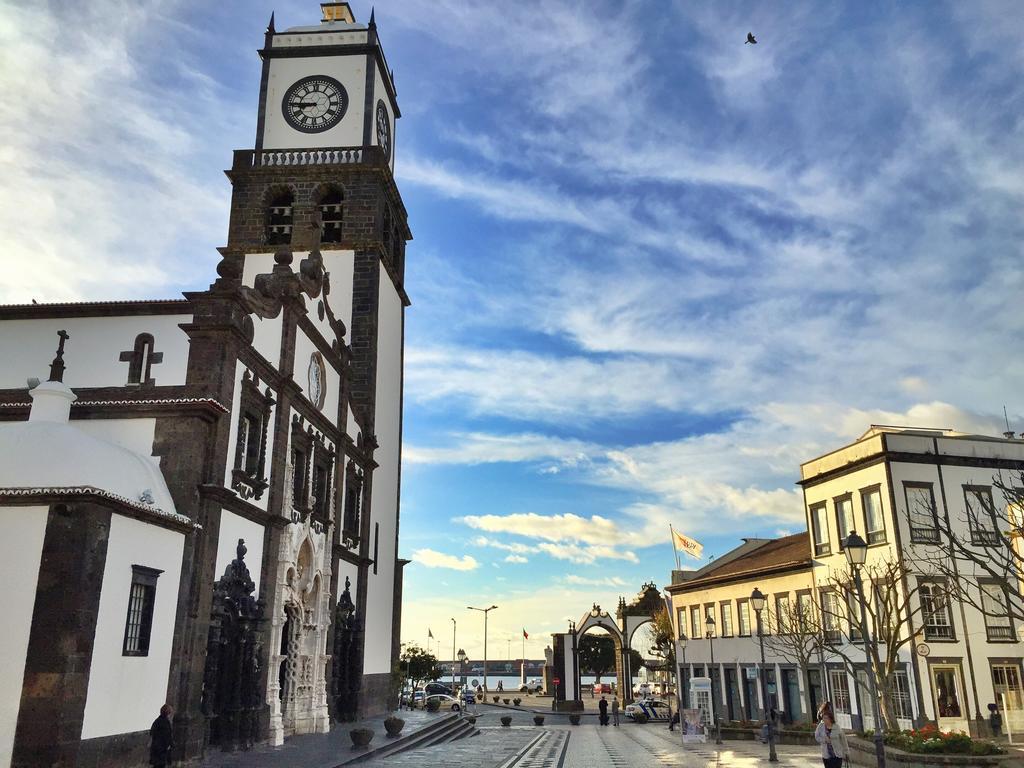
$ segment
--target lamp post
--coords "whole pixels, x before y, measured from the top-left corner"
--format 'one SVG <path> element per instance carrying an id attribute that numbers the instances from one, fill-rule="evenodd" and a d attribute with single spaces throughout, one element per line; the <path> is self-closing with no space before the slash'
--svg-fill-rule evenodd
<path id="1" fill-rule="evenodd" d="M 715 622 L 712 616 L 708 615 L 705 622 L 706 632 L 706 637 L 709 641 L 710 663 L 710 667 L 705 666 L 709 671 L 709 677 L 711 684 L 711 691 L 712 717 L 715 728 L 716 744 L 721 744 L 721 738 L 717 712 L 717 702 L 715 701 L 714 680 L 714 666 L 713 641 L 715 634 Z"/>
<path id="2" fill-rule="evenodd" d="M 764 707 L 764 714 L 768 733 L 769 755 L 769 762 L 778 762 L 775 741 L 775 729 L 774 716 L 769 716 L 769 712 L 774 712 L 774 708 L 770 708 L 767 689 L 765 653 L 764 649 L 762 623 L 762 612 L 766 603 L 766 596 L 756 587 L 750 596 L 750 603 L 755 610 L 760 649 L 761 668 L 760 673 L 761 691 Z"/>
<path id="3" fill-rule="evenodd" d="M 679 698 L 679 716 L 680 736 L 683 743 L 685 744 L 686 727 L 683 718 L 682 712 L 686 705 L 687 697 L 684 686 L 683 671 L 685 667 L 685 651 L 687 644 L 687 638 L 681 631 L 677 643 L 678 652 L 676 658 L 677 670 L 677 690 Z M 682 660 L 680 663 L 680 656 Z"/>
<path id="4" fill-rule="evenodd" d="M 883 723 L 882 722 L 874 666 L 871 662 L 869 634 L 866 613 L 866 603 L 860 571 L 865 563 L 868 545 L 855 531 L 851 531 L 843 543 L 847 560 L 851 570 L 860 605 L 865 658 L 868 674 L 869 690 L 875 723 L 874 740 L 877 764 L 879 768 L 885 768 L 886 764 Z"/>
<path id="5" fill-rule="evenodd" d="M 465 675 L 465 664 L 467 657 L 465 650 L 460 648 L 455 656 L 458 659 L 459 673 L 460 680 L 462 681 L 461 696 L 465 707 L 466 698 L 465 696 L 466 686 L 464 681 Z M 453 682 L 454 680 L 454 670 L 453 672 Z M 453 683 L 453 691 L 454 689 L 454 681 Z M 473 700 L 475 701 L 475 695 Z"/>
<path id="6" fill-rule="evenodd" d="M 488 615 L 490 611 L 495 609 L 499 606 L 493 605 L 487 608 L 478 608 L 467 605 L 467 609 L 472 610 L 479 611 L 484 614 L 484 647 L 483 670 L 483 686 L 485 693 L 488 689 L 487 684 L 487 626 Z"/>
<path id="7" fill-rule="evenodd" d="M 453 626 L 453 654 L 452 677 L 452 693 L 455 693 L 456 678 L 455 667 L 456 645 L 456 629 L 457 627 L 456 620 L 453 616 L 451 619 Z"/>
<path id="8" fill-rule="evenodd" d="M 568 623 L 568 630 L 572 637 L 573 678 L 572 676 L 574 696 L 582 699 L 579 689 L 579 681 L 581 678 L 579 667 L 576 622 L 569 618 Z M 569 702 L 568 695 L 569 689 L 568 680 L 563 681 L 565 702 Z"/>

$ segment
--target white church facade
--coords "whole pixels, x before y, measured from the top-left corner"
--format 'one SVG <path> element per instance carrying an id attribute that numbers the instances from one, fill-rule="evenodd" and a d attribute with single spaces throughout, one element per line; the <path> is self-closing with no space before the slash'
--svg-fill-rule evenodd
<path id="1" fill-rule="evenodd" d="M 374 22 L 356 24 L 347 3 L 323 3 L 321 24 L 277 31 L 272 17 L 265 39 L 255 148 L 236 151 L 228 175 L 233 188 L 228 238 L 210 288 L 167 300 L 0 306 L 0 506 L 0 571 L 8 586 L 0 600 L 7 621 L 0 648 L 0 766 L 148 765 L 149 725 L 165 702 L 174 707 L 174 759 L 193 762 L 208 749 L 235 749 L 259 742 L 281 743 L 293 734 L 327 732 L 334 723 L 383 712 L 394 704 L 393 675 L 398 649 L 402 571 L 398 544 L 405 294 L 406 211 L 392 175 L 394 123 L 401 114 Z"/>

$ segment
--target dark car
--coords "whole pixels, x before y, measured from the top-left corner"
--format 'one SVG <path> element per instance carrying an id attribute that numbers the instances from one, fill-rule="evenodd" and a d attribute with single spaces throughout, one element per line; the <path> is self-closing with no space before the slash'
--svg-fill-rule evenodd
<path id="1" fill-rule="evenodd" d="M 428 683 L 424 686 L 424 691 L 427 696 L 438 694 L 452 696 L 453 692 L 450 686 L 443 683 L 435 682 L 437 681 Z"/>

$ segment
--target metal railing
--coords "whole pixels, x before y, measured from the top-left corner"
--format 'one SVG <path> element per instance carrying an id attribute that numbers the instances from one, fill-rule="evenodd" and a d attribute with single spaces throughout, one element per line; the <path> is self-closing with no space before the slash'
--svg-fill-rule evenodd
<path id="1" fill-rule="evenodd" d="M 387 165 L 384 154 L 376 147 L 370 147 L 333 147 L 311 148 L 252 150 L 235 150 L 233 158 L 233 170 L 260 168 L 307 166 L 321 166 L 355 164 Z"/>

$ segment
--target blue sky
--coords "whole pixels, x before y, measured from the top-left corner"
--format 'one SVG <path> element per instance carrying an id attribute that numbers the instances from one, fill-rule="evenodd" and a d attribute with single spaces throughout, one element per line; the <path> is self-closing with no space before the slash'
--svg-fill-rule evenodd
<path id="1" fill-rule="evenodd" d="M 493 656 L 528 628 L 531 656 L 595 600 L 609 607 L 649 579 L 663 585 L 672 566 L 668 523 L 704 541 L 707 555 L 725 552 L 743 536 L 771 536 L 803 528 L 798 464 L 858 436 L 870 423 L 908 423 L 998 433 L 1005 403 L 1015 429 L 1024 429 L 1024 405 L 1020 403 L 1024 218 L 1024 36 L 1016 3 L 470 2 L 381 2 L 375 12 L 404 113 L 396 132 L 396 172 L 416 239 L 409 246 L 402 555 L 408 557 L 403 639 L 424 642 L 428 630 L 450 642 L 450 616 L 459 620 L 459 645 L 481 657 L 480 621 L 465 605 L 498 603 L 490 624 Z M 0 105 L 0 225 L 5 233 L 4 301 L 171 296 L 209 284 L 226 233 L 231 150 L 253 142 L 262 32 L 272 9 L 281 28 L 315 21 L 316 2 L 98 2 L 0 4 L 1 77 L 9 89 L 32 96 Z M 369 4 L 353 3 L 358 20 L 369 17 Z"/>

